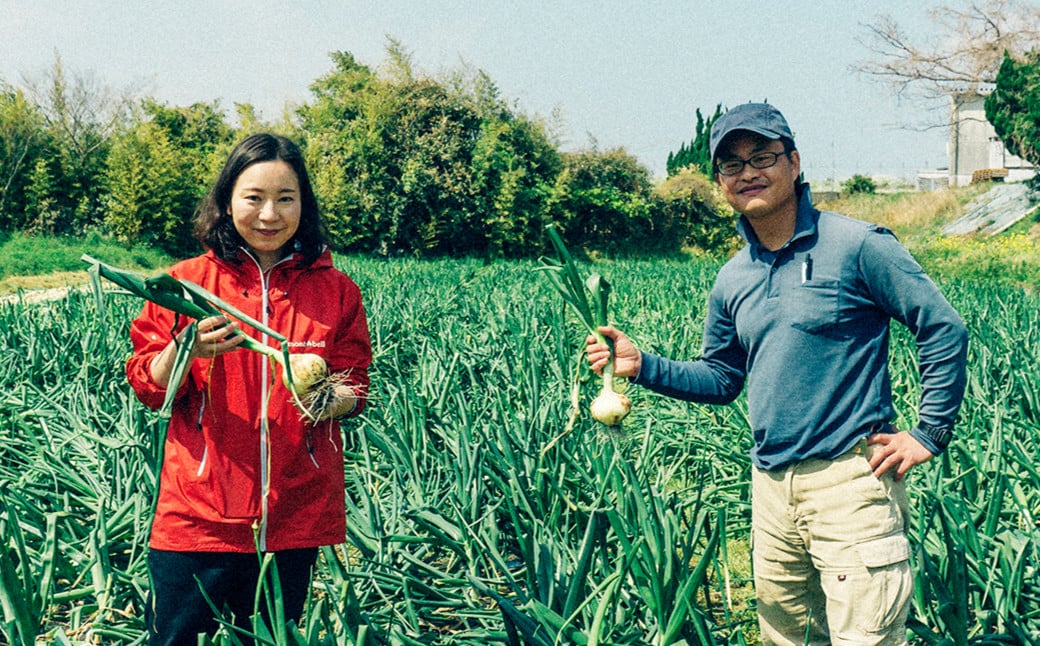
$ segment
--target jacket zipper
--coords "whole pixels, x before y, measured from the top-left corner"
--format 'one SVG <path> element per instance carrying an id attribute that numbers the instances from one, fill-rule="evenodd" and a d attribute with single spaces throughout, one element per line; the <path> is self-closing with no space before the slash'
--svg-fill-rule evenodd
<path id="1" fill-rule="evenodd" d="M 199 432 L 202 432 L 204 414 L 206 407 L 206 396 L 204 393 L 199 408 L 196 423 L 196 427 Z M 204 472 L 208 458 L 208 442 L 204 446 L 204 451 L 197 470 L 196 477 L 201 477 Z"/>
<path id="2" fill-rule="evenodd" d="M 270 488 L 270 451 L 268 409 L 270 390 L 270 362 L 265 360 L 261 362 L 260 443 L 260 463 L 261 513 L 257 535 L 259 548 L 263 552 L 267 552 L 268 507 Z M 253 261 L 260 275 L 261 301 L 261 313 L 260 320 L 265 326 L 269 326 L 269 289 L 268 280 L 270 273 L 277 265 L 290 259 L 291 255 L 277 262 L 265 273 L 252 254 L 246 253 Z M 266 345 L 270 337 L 262 332 L 260 341 Z"/>

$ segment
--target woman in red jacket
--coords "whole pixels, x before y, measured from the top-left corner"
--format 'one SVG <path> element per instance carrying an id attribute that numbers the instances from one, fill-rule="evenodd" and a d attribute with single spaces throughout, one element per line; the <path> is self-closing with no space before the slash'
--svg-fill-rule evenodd
<path id="1" fill-rule="evenodd" d="M 162 405 L 168 387 L 178 391 L 168 428 L 157 507 L 150 537 L 148 563 L 153 585 L 146 614 L 151 644 L 196 643 L 197 633 L 215 633 L 218 625 L 200 589 L 239 626 L 248 627 L 258 583 L 260 555 L 273 553 L 288 618 L 300 618 L 319 546 L 345 541 L 344 469 L 339 419 L 360 413 L 367 393 L 371 350 L 366 316 L 357 284 L 333 266 L 317 204 L 299 147 L 283 137 L 262 133 L 243 140 L 232 151 L 214 187 L 202 204 L 194 230 L 207 252 L 172 266 L 171 275 L 195 282 L 287 338 L 291 351 L 320 354 L 341 382 L 329 407 L 313 422 L 302 417 L 272 364 L 260 354 L 238 348 L 237 324 L 221 316 L 200 320 L 191 365 L 182 384 L 169 384 L 178 340 L 189 321 L 149 302 L 130 329 L 134 353 L 127 363 L 127 376 L 141 402 L 156 409 Z M 272 346 L 278 343 L 245 327 L 243 331 Z"/>

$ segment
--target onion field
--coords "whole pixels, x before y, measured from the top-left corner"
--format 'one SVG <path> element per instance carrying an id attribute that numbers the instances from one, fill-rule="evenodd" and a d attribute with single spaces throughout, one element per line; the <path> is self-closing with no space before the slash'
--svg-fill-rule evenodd
<path id="1" fill-rule="evenodd" d="M 592 422 L 586 408 L 598 385 L 578 355 L 585 334 L 533 262 L 372 260 L 340 257 L 336 262 L 358 282 L 365 298 L 373 344 L 372 399 L 363 416 L 346 422 L 348 531 L 345 544 L 322 550 L 312 595 L 299 626 L 255 625 L 254 634 L 218 633 L 215 644 L 422 644 L 637 645 L 754 643 L 756 632 L 748 550 L 750 442 L 744 399 L 723 408 L 682 403 L 631 386 L 632 411 L 619 431 Z M 142 302 L 125 294 L 76 292 L 49 303 L 0 302 L 0 644 L 142 644 L 143 606 L 148 584 L 145 553 L 162 420 L 136 402 L 123 376 L 128 326 Z M 956 439 L 947 453 L 910 473 L 913 561 L 917 585 L 911 613 L 912 644 L 1040 644 L 1040 295 L 1012 287 L 950 281 L 941 285 L 971 329 L 968 391 Z M 712 261 L 613 261 L 595 266 L 612 284 L 611 319 L 645 349 L 682 359 L 699 354 L 704 302 L 719 263 Z M 913 346 L 905 329 L 894 327 L 892 373 L 902 429 L 913 423 L 918 391 Z M 581 413 L 570 427 L 574 375 L 581 377 Z M 265 590 L 258 604 L 278 603 L 276 592 Z"/>

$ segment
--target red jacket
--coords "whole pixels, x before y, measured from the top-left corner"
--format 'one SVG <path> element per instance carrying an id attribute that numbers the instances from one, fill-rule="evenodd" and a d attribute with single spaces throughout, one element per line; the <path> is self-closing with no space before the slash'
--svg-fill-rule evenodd
<path id="1" fill-rule="evenodd" d="M 156 549 L 177 551 L 255 552 L 254 527 L 261 550 L 275 551 L 341 543 L 345 540 L 344 470 L 339 422 L 329 420 L 312 424 L 302 419 L 281 379 L 280 368 L 256 352 L 239 349 L 211 359 L 195 359 L 176 400 L 168 426 L 159 497 L 149 545 Z M 261 277 L 259 265 L 247 255 L 239 265 L 219 260 L 212 252 L 176 264 L 169 273 L 199 284 L 235 307 L 287 337 L 292 352 L 312 352 L 323 356 L 331 372 L 348 372 L 350 384 L 367 394 L 371 349 L 366 317 L 357 284 L 334 267 L 327 251 L 308 267 L 300 268 L 292 257 L 283 260 Z M 129 330 L 135 351 L 126 364 L 127 376 L 140 401 L 156 410 L 162 405 L 166 391 L 152 380 L 149 363 L 190 320 L 148 302 Z M 243 323 L 241 330 L 275 347 L 279 344 Z M 361 412 L 364 396 L 353 414 Z"/>

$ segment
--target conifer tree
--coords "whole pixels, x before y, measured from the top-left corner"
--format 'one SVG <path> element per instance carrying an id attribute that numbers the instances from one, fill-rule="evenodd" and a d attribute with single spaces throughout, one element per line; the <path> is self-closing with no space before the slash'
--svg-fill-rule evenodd
<path id="1" fill-rule="evenodd" d="M 696 125 L 694 138 L 687 144 L 683 142 L 678 152 L 669 154 L 666 167 L 669 178 L 685 168 L 695 165 L 706 175 L 711 176 L 711 164 L 709 142 L 711 126 L 721 115 L 723 111 L 721 104 L 717 104 L 716 108 L 712 116 L 706 120 L 699 107 L 696 111 Z"/>
<path id="2" fill-rule="evenodd" d="M 1030 162 L 1035 166 L 1040 166 L 1040 49 L 1024 54 L 1019 60 L 1006 53 L 996 79 L 996 88 L 987 98 L 985 104 L 986 116 L 1005 145 L 1008 151 Z"/>

